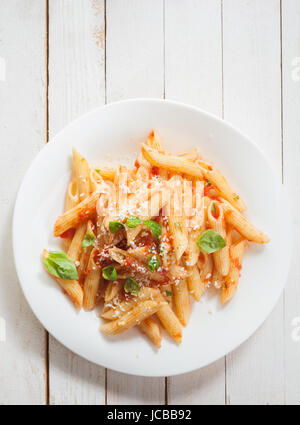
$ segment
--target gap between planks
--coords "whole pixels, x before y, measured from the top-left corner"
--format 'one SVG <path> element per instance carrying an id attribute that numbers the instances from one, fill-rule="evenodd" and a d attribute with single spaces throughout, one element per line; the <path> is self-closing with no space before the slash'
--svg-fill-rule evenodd
<path id="1" fill-rule="evenodd" d="M 221 86 L 222 90 L 221 97 L 221 106 L 222 104 L 221 115 L 222 119 L 224 120 L 224 33 L 223 29 L 224 25 L 223 10 L 223 0 L 221 0 L 220 8 L 221 32 Z M 230 404 L 230 400 L 227 396 L 227 357 L 225 354 L 224 359 L 224 403 L 225 405 Z"/>

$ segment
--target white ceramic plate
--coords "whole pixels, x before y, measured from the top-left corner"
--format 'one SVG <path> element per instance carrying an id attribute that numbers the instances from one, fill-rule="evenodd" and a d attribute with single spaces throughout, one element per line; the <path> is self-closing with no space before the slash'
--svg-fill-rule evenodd
<path id="1" fill-rule="evenodd" d="M 234 349 L 251 335 L 267 317 L 275 305 L 284 286 L 288 271 L 290 255 L 290 220 L 279 177 L 272 170 L 266 158 L 253 143 L 226 123 L 198 109 L 174 102 L 150 99 L 135 99 L 111 104 L 97 109 L 80 118 L 67 127 L 42 149 L 28 170 L 18 194 L 13 220 L 13 239 L 16 268 L 25 296 L 35 314 L 46 329 L 58 340 L 72 351 L 97 364 L 125 373 L 148 376 L 167 376 L 191 371 L 209 364 Z M 248 206 L 247 217 L 271 237 L 271 243 L 265 246 L 251 244 L 246 253 L 238 293 L 228 305 L 222 307 L 217 296 L 205 296 L 202 303 L 193 303 L 190 324 L 184 329 L 182 345 L 178 346 L 170 340 L 165 332 L 161 350 L 157 351 L 136 328 L 120 336 L 106 337 L 99 332 L 100 322 L 95 313 L 77 312 L 71 303 L 58 286 L 43 270 L 41 262 L 41 249 L 60 249 L 62 243 L 51 235 L 56 217 L 63 212 L 64 195 L 70 172 L 72 146 L 76 147 L 90 162 L 132 163 L 142 142 L 152 128 L 159 130 L 165 149 L 175 153 L 184 152 L 196 146 L 203 157 L 211 161 L 223 172 L 237 192 L 241 194 Z"/>

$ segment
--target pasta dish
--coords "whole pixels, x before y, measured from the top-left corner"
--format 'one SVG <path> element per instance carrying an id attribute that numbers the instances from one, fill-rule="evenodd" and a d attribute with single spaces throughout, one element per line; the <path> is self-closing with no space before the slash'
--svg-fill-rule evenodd
<path id="1" fill-rule="evenodd" d="M 163 329 L 180 345 L 182 338 L 182 327 L 187 325 L 190 318 L 191 300 L 199 301 L 206 290 L 211 287 L 217 288 L 222 305 L 229 302 L 236 293 L 241 272 L 244 253 L 248 242 L 263 244 L 269 241 L 268 236 L 254 226 L 242 215 L 247 206 L 216 167 L 200 157 L 197 149 L 178 155 L 174 155 L 164 152 L 158 132 L 151 130 L 132 168 L 125 166 L 92 165 L 73 148 L 72 175 L 66 191 L 65 212 L 57 218 L 54 227 L 54 236 L 62 238 L 64 249 L 60 251 L 43 251 L 43 263 L 47 271 L 58 283 L 78 309 L 90 310 L 99 309 L 102 322 L 100 329 L 104 334 L 114 335 L 136 326 L 160 349 Z"/>

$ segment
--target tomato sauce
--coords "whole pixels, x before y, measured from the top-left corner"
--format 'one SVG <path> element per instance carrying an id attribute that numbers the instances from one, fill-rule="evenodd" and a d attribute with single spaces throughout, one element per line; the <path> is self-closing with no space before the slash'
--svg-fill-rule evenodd
<path id="1" fill-rule="evenodd" d="M 211 186 L 205 186 L 204 189 L 204 196 L 208 196 L 211 189 Z"/>
<path id="2" fill-rule="evenodd" d="M 75 228 L 71 228 L 69 229 L 60 235 L 61 239 L 62 238 L 70 239 L 73 238 L 73 237 L 75 233 Z"/>
<path id="3" fill-rule="evenodd" d="M 159 173 L 159 168 L 155 166 L 153 166 L 151 171 L 152 175 L 158 175 Z"/>
<path id="4" fill-rule="evenodd" d="M 131 257 L 126 257 L 125 262 L 125 266 L 132 266 L 132 265 L 134 261 Z"/>
<path id="5" fill-rule="evenodd" d="M 235 266 L 238 270 L 241 270 L 242 268 L 241 264 L 239 262 L 238 258 L 235 258 L 233 261 L 233 262 Z"/>

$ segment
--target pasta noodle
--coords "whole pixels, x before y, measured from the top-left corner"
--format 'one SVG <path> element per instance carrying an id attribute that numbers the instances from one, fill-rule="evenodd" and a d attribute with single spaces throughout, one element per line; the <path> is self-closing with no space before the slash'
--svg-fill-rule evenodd
<path id="1" fill-rule="evenodd" d="M 230 300 L 236 293 L 240 276 L 240 272 L 245 249 L 246 245 L 246 240 L 241 240 L 232 245 L 230 249 L 231 262 L 230 266 L 230 270 L 228 275 L 225 279 L 222 289 L 221 294 L 221 303 L 224 304 Z"/>
<path id="2" fill-rule="evenodd" d="M 222 204 L 225 212 L 225 219 L 228 224 L 232 226 L 243 236 L 248 240 L 254 242 L 262 244 L 270 242 L 270 238 L 252 224 L 241 214 L 237 211 L 226 204 Z"/>
<path id="3" fill-rule="evenodd" d="M 131 310 L 124 314 L 121 318 L 105 324 L 101 326 L 101 331 L 107 334 L 117 334 L 122 332 L 132 327 L 140 324 L 143 320 L 157 312 L 162 305 L 160 302 L 153 300 L 154 301 L 148 300 L 139 303 Z"/>
<path id="4" fill-rule="evenodd" d="M 74 280 L 70 280 L 58 278 L 52 274 L 48 273 L 52 275 L 62 288 L 68 295 L 76 307 L 77 309 L 81 309 L 83 301 L 83 292 L 81 287 L 78 282 L 78 281 Z M 48 252 L 49 251 L 45 250 L 43 252 L 43 259 L 47 258 Z M 48 268 L 47 271 L 49 272 Z"/>
<path id="5" fill-rule="evenodd" d="M 54 236 L 64 238 L 65 251 L 43 251 L 43 262 L 47 271 L 58 283 L 78 309 L 92 310 L 100 308 L 101 312 L 97 313 L 103 322 L 100 329 L 106 335 L 117 335 L 133 327 L 145 334 L 156 347 L 160 349 L 167 332 L 175 344 L 181 344 L 183 339 L 183 327 L 187 326 L 191 318 L 191 300 L 199 302 L 210 285 L 219 290 L 222 304 L 229 302 L 237 291 L 245 248 L 247 241 L 266 244 L 270 238 L 259 230 L 244 217 L 245 204 L 218 169 L 200 157 L 197 148 L 176 156 L 163 151 L 162 141 L 157 131 L 151 130 L 132 168 L 122 165 L 114 166 L 108 165 L 92 166 L 77 150 L 73 148 L 72 175 L 67 187 L 64 213 L 57 218 L 54 225 Z"/>
<path id="6" fill-rule="evenodd" d="M 57 219 L 54 228 L 54 236 L 59 236 L 71 228 L 75 228 L 83 221 L 92 218 L 95 214 L 96 208 L 96 204 L 98 200 L 100 195 L 99 191 L 95 191 L 89 196 L 84 200 L 70 210 L 65 212 L 64 214 Z"/>
<path id="7" fill-rule="evenodd" d="M 160 328 L 158 323 L 150 317 L 149 317 L 142 321 L 139 325 L 140 330 L 150 338 L 157 348 L 161 348 L 161 342 L 162 338 Z"/>
<path id="8" fill-rule="evenodd" d="M 175 306 L 177 315 L 180 321 L 183 326 L 187 326 L 188 323 L 190 318 L 190 300 L 187 282 L 185 279 L 183 279 L 173 285 L 174 297 Z"/>
<path id="9" fill-rule="evenodd" d="M 95 264 L 94 259 L 95 250 L 93 250 L 90 255 L 90 258 L 88 263 L 87 272 L 84 282 L 84 293 L 83 306 L 85 310 L 93 310 L 96 304 L 96 299 L 97 293 L 99 289 L 101 273 L 101 269 Z"/>
<path id="10" fill-rule="evenodd" d="M 215 201 L 212 201 L 209 206 L 207 213 L 209 223 L 211 228 L 225 239 L 226 239 L 226 230 L 222 207 L 221 204 Z M 229 270 L 230 263 L 229 258 L 229 249 L 227 243 L 225 247 L 213 253 L 214 262 L 215 266 L 218 271 L 222 276 L 226 276 L 228 274 Z"/>

